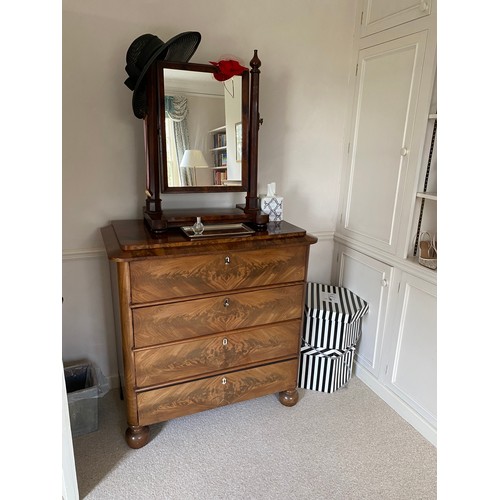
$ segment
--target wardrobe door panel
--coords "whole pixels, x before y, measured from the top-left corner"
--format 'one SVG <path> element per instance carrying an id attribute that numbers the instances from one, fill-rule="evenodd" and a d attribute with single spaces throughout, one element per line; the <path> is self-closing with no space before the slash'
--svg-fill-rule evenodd
<path id="1" fill-rule="evenodd" d="M 361 17 L 361 29 L 360 36 L 364 37 L 425 16 L 431 14 L 432 0 L 364 0 Z"/>
<path id="2" fill-rule="evenodd" d="M 393 254 L 396 254 L 407 178 L 414 177 L 417 165 L 410 162 L 412 151 L 412 136 L 426 41 L 426 32 L 424 31 L 363 49 L 359 53 L 357 75 L 356 98 L 352 120 L 349 158 L 346 179 L 346 193 L 342 217 L 342 231 L 357 240 Z"/>

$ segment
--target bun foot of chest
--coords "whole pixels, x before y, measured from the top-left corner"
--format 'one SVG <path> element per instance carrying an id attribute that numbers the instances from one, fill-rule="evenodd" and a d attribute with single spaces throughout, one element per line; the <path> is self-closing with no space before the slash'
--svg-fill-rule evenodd
<path id="1" fill-rule="evenodd" d="M 138 449 L 144 446 L 149 442 L 150 436 L 150 430 L 149 426 L 131 426 L 127 428 L 125 435 L 127 443 L 129 447 L 134 449 Z"/>
<path id="2" fill-rule="evenodd" d="M 289 390 L 280 392 L 279 395 L 279 400 L 282 405 L 290 407 L 295 405 L 298 401 L 299 398 L 297 389 L 292 389 L 294 390 Z"/>

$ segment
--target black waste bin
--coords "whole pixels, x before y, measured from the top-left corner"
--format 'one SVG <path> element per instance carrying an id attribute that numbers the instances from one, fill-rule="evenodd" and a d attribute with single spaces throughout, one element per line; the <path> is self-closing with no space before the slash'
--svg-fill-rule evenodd
<path id="1" fill-rule="evenodd" d="M 82 363 L 63 367 L 64 371 L 68 403 L 72 435 L 74 438 L 89 433 L 94 432 L 98 430 L 98 404 L 99 390 L 97 381 L 96 370 L 92 363 Z"/>

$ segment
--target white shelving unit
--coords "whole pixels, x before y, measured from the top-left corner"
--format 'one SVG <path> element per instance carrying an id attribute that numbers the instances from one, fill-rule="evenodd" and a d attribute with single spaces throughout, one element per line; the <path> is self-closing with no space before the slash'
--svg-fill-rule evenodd
<path id="1" fill-rule="evenodd" d="M 420 235 L 424 232 L 431 234 L 437 234 L 437 156 L 436 152 L 437 146 L 437 113 L 431 112 L 429 115 L 429 119 L 423 159 L 426 163 L 425 168 L 422 169 L 423 173 L 423 177 L 420 182 L 422 190 L 416 193 L 416 206 L 415 241 L 411 253 L 411 257 L 417 261 L 418 253 L 418 248 L 420 241 Z M 434 88 L 434 94 L 437 89 Z"/>
<path id="2" fill-rule="evenodd" d="M 227 177 L 227 140 L 226 129 L 225 125 L 209 131 L 212 147 L 210 150 L 213 156 L 213 181 L 214 185 L 223 185 Z"/>

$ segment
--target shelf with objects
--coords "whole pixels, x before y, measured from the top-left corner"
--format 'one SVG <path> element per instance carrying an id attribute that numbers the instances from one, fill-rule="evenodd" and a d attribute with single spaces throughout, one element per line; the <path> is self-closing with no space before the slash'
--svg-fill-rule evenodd
<path id="1" fill-rule="evenodd" d="M 227 142 L 226 127 L 222 126 L 210 131 L 212 148 L 210 150 L 212 154 L 213 160 L 212 168 L 213 172 L 213 185 L 224 185 L 227 178 Z"/>
<path id="2" fill-rule="evenodd" d="M 410 251 L 410 259 L 425 267 L 433 270 L 437 270 L 437 150 L 437 121 L 436 84 L 434 84 L 433 96 L 431 104 L 422 159 L 424 163 L 419 184 L 419 190 L 416 194 L 414 222 L 414 238 Z"/>

